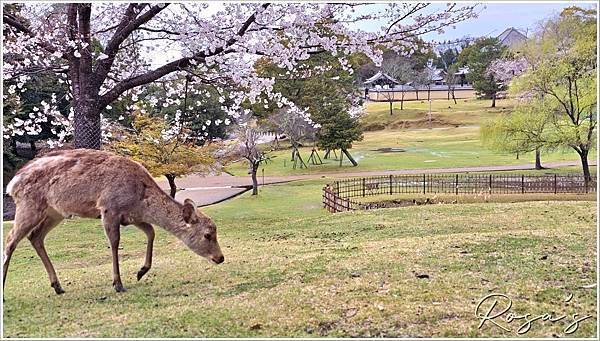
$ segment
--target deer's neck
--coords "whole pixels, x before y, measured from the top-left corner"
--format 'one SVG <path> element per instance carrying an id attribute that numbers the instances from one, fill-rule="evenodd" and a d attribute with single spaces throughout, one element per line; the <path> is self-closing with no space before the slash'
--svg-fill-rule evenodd
<path id="1" fill-rule="evenodd" d="M 148 223 L 157 225 L 172 233 L 181 240 L 187 240 L 189 232 L 183 218 L 183 212 L 182 205 L 169 196 L 159 188 L 152 188 L 152 192 L 146 200 L 142 214 L 143 221 Z"/>

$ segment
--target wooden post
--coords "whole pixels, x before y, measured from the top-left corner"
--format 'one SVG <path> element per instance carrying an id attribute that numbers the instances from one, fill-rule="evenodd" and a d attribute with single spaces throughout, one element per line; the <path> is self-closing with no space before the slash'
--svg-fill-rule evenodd
<path id="1" fill-rule="evenodd" d="M 455 194 L 458 195 L 458 179 L 459 175 L 457 174 L 456 173 L 455 180 Z"/>
<path id="2" fill-rule="evenodd" d="M 554 174 L 554 194 L 557 194 L 557 176 L 558 175 Z"/>
<path id="3" fill-rule="evenodd" d="M 524 186 L 524 175 L 521 175 L 521 191 L 523 195 L 525 191 Z"/>
<path id="4" fill-rule="evenodd" d="M 366 183 L 366 179 L 364 178 L 362 178 L 362 197 L 365 197 L 365 191 Z"/>
<path id="5" fill-rule="evenodd" d="M 489 194 L 492 194 L 492 174 L 489 174 Z"/>
<path id="6" fill-rule="evenodd" d="M 393 193 L 393 175 L 390 174 L 389 177 L 389 194 L 392 195 Z"/>
<path id="7" fill-rule="evenodd" d="M 427 193 L 426 192 L 426 174 L 423 174 L 423 194 Z"/>

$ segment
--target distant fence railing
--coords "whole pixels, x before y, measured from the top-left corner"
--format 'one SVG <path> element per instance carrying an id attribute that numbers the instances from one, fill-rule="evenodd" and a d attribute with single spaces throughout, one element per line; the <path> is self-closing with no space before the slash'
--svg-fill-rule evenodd
<path id="1" fill-rule="evenodd" d="M 582 175 L 574 174 L 560 175 L 556 174 L 536 175 L 514 174 L 423 174 L 419 175 L 395 175 L 346 179 L 335 181 L 323 187 L 323 205 L 329 212 L 338 212 L 365 209 L 373 206 L 354 201 L 351 198 L 388 194 L 456 194 L 502 194 L 557 193 L 591 193 L 596 192 L 596 177 L 586 184 Z"/>

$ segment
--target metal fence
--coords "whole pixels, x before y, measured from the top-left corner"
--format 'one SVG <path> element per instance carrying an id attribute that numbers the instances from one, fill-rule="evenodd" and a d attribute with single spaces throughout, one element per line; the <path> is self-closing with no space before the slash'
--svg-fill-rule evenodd
<path id="1" fill-rule="evenodd" d="M 596 191 L 596 177 L 586 184 L 582 175 L 576 174 L 559 175 L 555 174 L 537 175 L 511 174 L 424 174 L 420 175 L 395 175 L 338 180 L 323 187 L 323 205 L 329 212 L 337 212 L 361 209 L 365 209 L 370 206 L 350 199 L 350 198 L 389 194 L 456 194 L 502 194 L 557 193 L 590 193 Z"/>

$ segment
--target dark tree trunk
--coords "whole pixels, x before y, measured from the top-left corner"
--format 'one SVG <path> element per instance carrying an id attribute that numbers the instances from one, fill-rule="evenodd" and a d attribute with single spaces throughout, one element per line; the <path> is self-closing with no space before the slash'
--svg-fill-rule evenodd
<path id="1" fill-rule="evenodd" d="M 91 105 L 81 105 L 76 107 L 74 117 L 74 147 L 77 148 L 100 149 L 101 145 L 101 134 L 100 115 L 100 111 L 95 108 Z"/>
<path id="2" fill-rule="evenodd" d="M 31 151 L 33 156 L 35 156 L 35 155 L 37 151 L 36 144 L 35 146 L 35 141 L 29 141 Z"/>
<path id="3" fill-rule="evenodd" d="M 251 174 L 253 186 L 252 191 L 252 195 L 258 195 L 258 187 L 257 172 L 259 165 L 258 163 L 253 163 L 251 167 Z"/>
<path id="4" fill-rule="evenodd" d="M 491 107 L 494 108 L 496 107 L 496 94 L 495 92 L 492 96 L 492 102 Z"/>
<path id="5" fill-rule="evenodd" d="M 428 99 L 427 97 L 428 101 L 432 98 L 430 98 L 431 88 L 429 87 L 427 91 L 428 95 Z"/>
<path id="6" fill-rule="evenodd" d="M 541 163 L 541 153 L 539 149 L 536 149 L 535 152 L 535 168 L 536 170 L 540 170 L 544 169 Z"/>
<path id="7" fill-rule="evenodd" d="M 166 179 L 167 178 L 170 188 L 170 196 L 173 198 L 175 198 L 176 193 L 177 189 L 175 182 L 175 175 L 171 174 L 165 174 Z"/>
<path id="8" fill-rule="evenodd" d="M 591 175 L 589 167 L 588 156 L 589 150 L 582 148 L 580 150 L 576 150 L 579 155 L 581 160 L 582 168 L 586 190 L 586 193 L 591 179 Z"/>
<path id="9" fill-rule="evenodd" d="M 400 110 L 403 110 L 403 106 L 404 94 L 402 94 L 401 101 L 401 106 Z"/>
<path id="10" fill-rule="evenodd" d="M 419 92 L 417 88 L 415 88 L 416 100 L 419 100 Z"/>
<path id="11" fill-rule="evenodd" d="M 393 101 L 390 101 L 389 103 L 389 107 L 390 115 L 393 115 Z"/>
<path id="12" fill-rule="evenodd" d="M 14 155 L 19 156 L 17 147 L 17 143 L 16 139 L 12 138 L 14 139 L 10 139 L 10 146 L 12 151 Z"/>
<path id="13" fill-rule="evenodd" d="M 328 159 L 331 151 L 330 149 L 327 149 L 324 156 L 324 159 Z"/>
<path id="14" fill-rule="evenodd" d="M 454 102 L 455 106 L 457 103 L 457 101 L 455 97 L 455 93 L 454 88 L 451 93 L 452 94 L 452 98 Z"/>
<path id="15" fill-rule="evenodd" d="M 343 154 L 345 154 L 348 158 L 352 164 L 353 166 L 357 166 L 358 164 L 347 150 L 348 149 L 342 149 Z"/>

